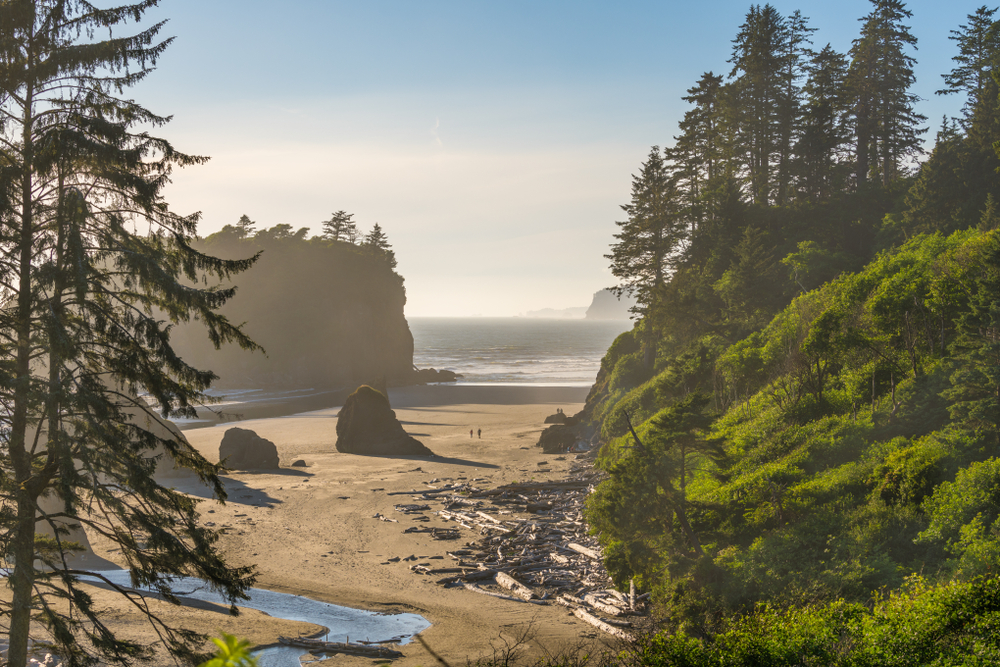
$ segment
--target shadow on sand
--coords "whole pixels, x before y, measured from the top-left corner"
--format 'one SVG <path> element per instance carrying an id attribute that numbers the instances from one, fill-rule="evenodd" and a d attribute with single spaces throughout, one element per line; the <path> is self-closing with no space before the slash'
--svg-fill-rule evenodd
<path id="1" fill-rule="evenodd" d="M 261 490 L 250 486 L 246 482 L 223 475 L 221 477 L 227 493 L 227 502 L 232 503 L 253 505 L 270 508 L 283 501 L 273 497 Z M 196 479 L 191 479 L 179 484 L 172 480 L 174 487 L 190 495 L 209 500 L 213 497 L 211 489 Z M 238 471 L 242 474 L 259 475 L 274 475 L 297 478 L 313 478 L 313 474 L 299 469 L 281 468 L 276 470 L 258 471 Z"/>

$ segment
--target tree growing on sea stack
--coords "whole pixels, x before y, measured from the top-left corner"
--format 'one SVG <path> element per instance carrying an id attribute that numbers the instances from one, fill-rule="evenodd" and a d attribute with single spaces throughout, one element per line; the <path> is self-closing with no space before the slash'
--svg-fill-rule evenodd
<path id="1" fill-rule="evenodd" d="M 253 260 L 224 261 L 191 250 L 198 217 L 174 214 L 161 195 L 173 168 L 202 163 L 205 159 L 180 153 L 168 142 L 149 133 L 168 121 L 124 96 L 127 89 L 147 76 L 171 40 L 159 38 L 163 22 L 124 35 L 126 22 L 138 23 L 157 0 L 100 10 L 84 0 L 14 0 L 0 3 L 0 102 L 3 169 L 0 192 L 0 273 L 3 285 L 0 332 L 0 549 L 10 595 L 0 602 L 0 625 L 8 629 L 8 665 L 25 666 L 31 641 L 58 655 L 64 665 L 129 664 L 163 648 L 183 662 L 196 661 L 202 636 L 168 626 L 145 605 L 141 595 L 104 582 L 124 595 L 125 606 L 147 616 L 158 639 L 155 643 L 131 641 L 112 635 L 78 577 L 104 578 L 73 557 L 83 546 L 71 539 L 80 526 L 115 543 L 136 587 L 147 589 L 177 604 L 169 582 L 180 575 L 200 577 L 232 603 L 243 598 L 256 578 L 252 568 L 232 568 L 215 548 L 219 534 L 199 524 L 196 501 L 153 480 L 159 451 L 198 475 L 220 500 L 226 497 L 217 469 L 175 433 L 160 426 L 151 404 L 164 416 L 192 416 L 215 375 L 187 364 L 171 350 L 170 327 L 197 318 L 216 346 L 230 341 L 252 350 L 257 346 L 216 311 L 234 292 L 210 284 L 251 267 Z"/>
<path id="2" fill-rule="evenodd" d="M 397 262 L 394 253 L 386 235 L 379 224 L 375 223 L 371 231 L 365 237 L 361 246 L 374 255 L 382 258 L 389 264 L 390 268 L 396 268 Z"/>
<path id="3" fill-rule="evenodd" d="M 323 238 L 330 239 L 336 241 L 345 241 L 354 244 L 358 237 L 357 224 L 353 219 L 353 214 L 349 214 L 343 209 L 332 214 L 330 220 L 323 221 Z"/>

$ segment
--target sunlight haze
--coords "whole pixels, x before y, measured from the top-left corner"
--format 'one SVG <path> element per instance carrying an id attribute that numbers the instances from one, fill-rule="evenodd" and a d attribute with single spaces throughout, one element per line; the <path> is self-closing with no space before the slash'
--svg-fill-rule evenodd
<path id="1" fill-rule="evenodd" d="M 407 286 L 407 316 L 515 315 L 533 309 L 587 306 L 594 291 L 615 284 L 604 258 L 629 195 L 630 177 L 653 144 L 670 144 L 687 105 L 680 98 L 705 69 L 728 75 L 731 41 L 749 5 L 745 2 L 521 3 L 292 2 L 279 5 L 249 2 L 179 0 L 162 4 L 156 15 L 170 20 L 165 34 L 179 36 L 149 82 L 135 92 L 156 111 L 175 116 L 167 132 L 178 149 L 211 156 L 209 164 L 177 173 L 167 197 L 178 212 L 203 211 L 202 236 L 247 215 L 262 228 L 284 223 L 316 232 L 335 209 L 351 211 L 364 231 L 377 221 L 388 234 Z M 947 34 L 972 8 L 914 1 L 910 23 L 919 41 L 916 92 L 923 100 L 917 109 L 928 117 L 925 142 L 932 142 L 943 115 L 957 115 L 959 101 L 933 94 L 955 49 Z M 776 9 L 787 14 L 798 8 L 812 20 L 814 46 L 847 50 L 870 3 L 854 0 L 845 3 L 777 2 Z"/>

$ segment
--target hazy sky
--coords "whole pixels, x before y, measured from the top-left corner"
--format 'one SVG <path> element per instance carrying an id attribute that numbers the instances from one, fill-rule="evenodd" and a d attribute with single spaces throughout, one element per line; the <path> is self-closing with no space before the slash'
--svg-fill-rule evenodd
<path id="1" fill-rule="evenodd" d="M 629 194 L 631 177 L 653 144 L 670 144 L 686 105 L 679 99 L 705 70 L 728 74 L 732 40 L 749 7 L 748 1 L 573 2 L 496 0 L 492 2 L 378 1 L 165 0 L 152 17 L 170 19 L 164 33 L 177 38 L 154 74 L 133 93 L 156 112 L 175 115 L 163 134 L 181 150 L 212 156 L 209 164 L 179 172 L 167 196 L 178 212 L 203 211 L 203 236 L 247 214 L 262 227 L 285 223 L 319 232 L 320 223 L 340 208 L 353 213 L 364 231 L 379 221 L 395 249 L 408 294 L 407 315 L 514 315 L 528 310 L 589 305 L 592 292 L 615 283 L 604 257 Z M 910 2 L 912 31 L 919 39 L 916 89 L 933 138 L 944 114 L 958 114 L 959 100 L 934 95 L 956 49 L 948 37 L 979 4 L 935 1 Z M 867 0 L 773 3 L 784 16 L 799 8 L 812 21 L 814 44 L 847 51 L 871 5 Z"/>

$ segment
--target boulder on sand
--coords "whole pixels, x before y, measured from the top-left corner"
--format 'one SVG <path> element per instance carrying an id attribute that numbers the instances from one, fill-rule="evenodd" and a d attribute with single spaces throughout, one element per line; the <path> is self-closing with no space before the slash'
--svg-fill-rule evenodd
<path id="1" fill-rule="evenodd" d="M 227 468 L 237 470 L 279 469 L 279 459 L 276 446 L 273 442 L 261 437 L 251 430 L 234 427 L 229 429 L 225 433 L 219 449 L 220 461 L 222 460 Z"/>
<path id="2" fill-rule="evenodd" d="M 336 429 L 337 435 L 336 450 L 343 453 L 374 455 L 434 455 L 431 451 L 421 443 L 407 434 L 391 409 L 388 399 L 385 395 L 367 385 L 363 385 L 348 397 L 339 414 Z"/>
<path id="3" fill-rule="evenodd" d="M 561 424 L 555 424 L 542 431 L 536 446 L 541 447 L 544 453 L 550 454 L 567 452 L 576 442 L 578 437 L 575 429 L 569 426 Z"/>

